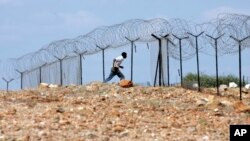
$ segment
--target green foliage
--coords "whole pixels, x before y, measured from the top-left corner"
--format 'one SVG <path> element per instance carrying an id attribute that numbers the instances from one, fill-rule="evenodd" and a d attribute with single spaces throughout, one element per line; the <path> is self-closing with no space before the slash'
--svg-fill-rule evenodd
<path id="1" fill-rule="evenodd" d="M 216 87 L 216 76 L 212 76 L 204 74 L 201 74 L 200 77 L 201 87 L 205 87 L 207 88 L 212 87 Z M 225 84 L 228 85 L 230 81 L 231 82 L 235 82 L 238 86 L 239 84 L 239 78 L 233 75 L 229 75 L 225 76 L 220 76 L 218 77 L 219 85 L 221 84 Z M 188 84 L 191 83 L 196 82 L 198 81 L 197 74 L 191 73 L 189 73 L 185 76 L 184 76 L 183 80 L 184 84 Z M 242 79 L 242 85 L 245 85 L 245 81 L 244 83 Z"/>

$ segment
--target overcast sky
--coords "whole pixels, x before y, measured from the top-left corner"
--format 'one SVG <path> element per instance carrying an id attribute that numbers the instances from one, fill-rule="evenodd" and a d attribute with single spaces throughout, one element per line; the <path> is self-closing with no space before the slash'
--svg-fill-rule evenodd
<path id="1" fill-rule="evenodd" d="M 39 49 L 45 45 L 53 41 L 68 38 L 72 38 L 83 35 L 100 26 L 118 24 L 130 19 L 142 19 L 163 18 L 167 19 L 174 18 L 179 18 L 193 21 L 197 23 L 204 22 L 216 17 L 218 13 L 236 13 L 250 15 L 250 0 L 0 0 L 0 60 L 3 61 L 9 58 L 16 58 Z"/>

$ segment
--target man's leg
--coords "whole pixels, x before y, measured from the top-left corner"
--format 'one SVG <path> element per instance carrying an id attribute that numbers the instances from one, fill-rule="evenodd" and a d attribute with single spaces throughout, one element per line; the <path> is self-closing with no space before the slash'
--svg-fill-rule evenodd
<path id="1" fill-rule="evenodd" d="M 111 70 L 111 71 L 108 78 L 105 79 L 104 82 L 105 83 L 111 80 L 116 74 Z"/>
<path id="2" fill-rule="evenodd" d="M 125 79 L 125 77 L 120 70 L 117 72 L 117 76 L 121 79 L 119 80 Z"/>

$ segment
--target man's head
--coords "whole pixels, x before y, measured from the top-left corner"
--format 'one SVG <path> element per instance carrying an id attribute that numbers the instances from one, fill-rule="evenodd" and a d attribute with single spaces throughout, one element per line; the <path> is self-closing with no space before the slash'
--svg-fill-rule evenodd
<path id="1" fill-rule="evenodd" d="M 122 54 L 120 54 L 124 57 L 122 58 L 125 58 L 127 57 L 127 53 L 126 52 L 122 52 Z"/>

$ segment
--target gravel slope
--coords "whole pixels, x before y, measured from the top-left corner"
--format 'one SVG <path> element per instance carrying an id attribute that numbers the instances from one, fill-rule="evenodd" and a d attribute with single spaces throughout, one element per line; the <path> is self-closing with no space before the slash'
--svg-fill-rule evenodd
<path id="1" fill-rule="evenodd" d="M 105 84 L 98 82 L 94 82 L 83 86 L 74 86 L 50 88 L 40 87 L 39 89 L 5 92 L 0 90 L 0 140 L 22 140 L 26 141 L 47 140 L 61 141 L 68 140 L 85 140 L 108 141 L 118 140 L 125 141 L 132 140 L 155 141 L 229 141 L 229 125 L 236 124 L 250 124 L 250 94 L 243 92 L 243 99 L 240 103 L 238 96 L 238 89 L 233 89 L 223 92 L 223 96 L 215 96 L 215 89 L 204 89 L 201 93 L 191 90 L 175 87 L 146 87 L 136 86 L 129 88 L 122 88 L 115 84 Z"/>

